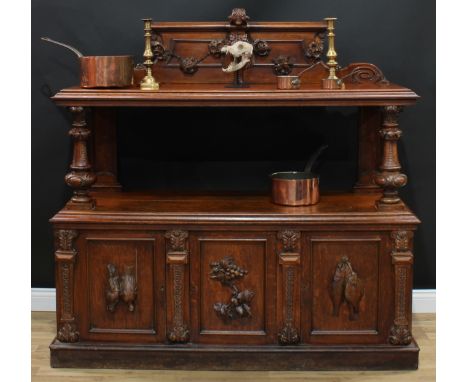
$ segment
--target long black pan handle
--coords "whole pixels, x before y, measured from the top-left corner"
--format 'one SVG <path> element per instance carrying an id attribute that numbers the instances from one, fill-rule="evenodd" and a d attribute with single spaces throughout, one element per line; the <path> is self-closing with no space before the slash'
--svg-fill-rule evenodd
<path id="1" fill-rule="evenodd" d="M 322 153 L 328 148 L 328 145 L 322 145 L 313 153 L 307 162 L 305 167 L 304 172 L 308 173 L 312 172 L 312 170 L 315 166 L 317 164 L 317 160 Z"/>
<path id="2" fill-rule="evenodd" d="M 42 40 L 56 44 L 64 47 L 74 52 L 78 57 L 79 58 L 83 57 L 83 54 L 75 48 L 67 44 L 56 41 L 48 37 L 41 37 Z"/>

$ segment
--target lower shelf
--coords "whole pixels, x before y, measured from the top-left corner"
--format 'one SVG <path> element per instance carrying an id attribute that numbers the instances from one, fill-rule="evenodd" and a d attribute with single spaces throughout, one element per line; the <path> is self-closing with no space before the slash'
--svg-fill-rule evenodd
<path id="1" fill-rule="evenodd" d="M 198 370 L 361 370 L 413 370 L 418 368 L 419 347 L 414 341 L 408 346 L 393 346 L 389 345 L 373 346 L 258 346 L 238 346 L 190 345 L 141 345 L 109 344 L 85 342 L 65 344 L 55 340 L 50 346 L 52 367 L 73 368 L 163 369 Z"/>

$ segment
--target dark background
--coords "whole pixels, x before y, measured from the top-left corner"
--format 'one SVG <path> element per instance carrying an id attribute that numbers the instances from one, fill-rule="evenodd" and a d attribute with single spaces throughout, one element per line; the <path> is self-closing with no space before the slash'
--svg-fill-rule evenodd
<path id="1" fill-rule="evenodd" d="M 338 62 L 344 67 L 351 62 L 370 62 L 379 66 L 390 81 L 409 87 L 423 98 L 415 106 L 407 108 L 401 116 L 401 126 L 404 133 L 400 145 L 400 159 L 410 182 L 401 192 L 404 199 L 423 222 L 415 237 L 415 288 L 435 288 L 435 0 L 337 0 L 333 1 L 289 0 L 222 1 L 216 0 L 175 0 L 169 1 L 129 0 L 98 1 L 84 0 L 32 0 L 32 287 L 54 287 L 52 232 L 48 221 L 68 200 L 70 193 L 63 180 L 70 162 L 69 117 L 66 111 L 55 106 L 49 97 L 61 89 L 78 83 L 78 61 L 70 51 L 40 41 L 40 36 L 47 36 L 73 45 L 87 55 L 134 54 L 137 62 L 142 62 L 143 38 L 141 17 L 152 17 L 156 21 L 190 21 L 225 20 L 233 7 L 245 7 L 252 21 L 314 21 L 329 16 L 338 16 L 337 39 Z M 321 170 L 321 183 L 325 189 L 344 189 L 352 187 L 356 170 L 356 109 L 301 108 L 283 109 L 242 109 L 192 108 L 181 112 L 173 109 L 121 110 L 119 117 L 119 162 L 120 180 L 127 188 L 145 187 L 208 190 L 226 190 L 266 191 L 268 187 L 268 174 L 277 170 L 300 169 L 313 149 L 325 141 L 330 146 Z"/>

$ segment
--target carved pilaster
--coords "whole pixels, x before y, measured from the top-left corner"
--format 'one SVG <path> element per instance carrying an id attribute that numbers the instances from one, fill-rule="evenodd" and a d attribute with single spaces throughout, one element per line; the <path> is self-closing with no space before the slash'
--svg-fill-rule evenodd
<path id="1" fill-rule="evenodd" d="M 382 128 L 380 131 L 380 135 L 383 141 L 382 154 L 382 162 L 380 167 L 380 171 L 375 177 L 375 183 L 379 186 L 383 188 L 383 196 L 377 203 L 378 209 L 384 209 L 388 208 L 392 209 L 401 207 L 402 203 L 398 194 L 398 189 L 407 184 L 407 175 L 400 173 L 401 167 L 398 157 L 398 151 L 397 142 L 403 133 L 398 126 L 398 115 L 401 111 L 401 106 L 386 106 L 382 108 L 383 118 Z"/>
<path id="2" fill-rule="evenodd" d="M 87 143 L 90 136 L 91 132 L 86 123 L 85 112 L 84 107 L 70 107 L 70 111 L 73 116 L 72 128 L 70 129 L 69 134 L 73 140 L 73 158 L 70 167 L 71 171 L 65 177 L 65 183 L 73 189 L 73 196 L 67 205 L 69 208 L 82 210 L 94 208 L 94 203 L 89 194 L 88 190 L 96 182 L 96 177 L 92 170 L 92 167 L 89 161 Z"/>
<path id="3" fill-rule="evenodd" d="M 185 323 L 184 304 L 187 300 L 185 283 L 186 279 L 185 269 L 188 262 L 188 251 L 186 248 L 186 243 L 188 236 L 188 231 L 174 230 L 166 232 L 165 237 L 167 242 L 166 261 L 168 265 L 168 273 L 173 288 L 168 290 L 168 301 L 172 303 L 172 309 L 168 309 L 168 321 L 172 326 L 167 336 L 168 340 L 173 343 L 184 343 L 189 341 L 190 336 L 189 331 Z"/>
<path id="4" fill-rule="evenodd" d="M 278 312 L 282 315 L 279 319 L 283 321 L 283 326 L 278 335 L 278 340 L 281 345 L 293 345 L 299 343 L 300 339 L 298 330 L 295 324 L 299 321 L 295 318 L 299 315 L 299 306 L 297 302 L 299 299 L 298 293 L 299 291 L 298 284 L 301 280 L 298 280 L 300 260 L 300 232 L 291 230 L 286 230 L 278 233 L 279 247 L 279 260 L 280 270 L 279 268 L 280 279 L 278 284 L 280 289 L 279 292 L 282 302 L 282 312 Z"/>
<path id="5" fill-rule="evenodd" d="M 57 302 L 58 318 L 57 339 L 62 342 L 76 342 L 80 339 L 76 324 L 74 314 L 74 266 L 76 255 L 76 251 L 73 245 L 73 241 L 78 235 L 77 231 L 73 230 L 68 230 L 60 229 L 55 231 L 56 247 L 55 255 L 57 279 Z"/>
<path id="6" fill-rule="evenodd" d="M 392 262 L 394 266 L 395 288 L 395 313 L 394 324 L 390 330 L 389 339 L 390 344 L 395 345 L 410 345 L 412 338 L 410 325 L 411 303 L 411 279 L 413 259 L 413 255 L 410 249 L 410 241 L 412 237 L 412 232 L 408 231 L 394 231 L 391 235 L 393 243 L 392 258 Z"/>

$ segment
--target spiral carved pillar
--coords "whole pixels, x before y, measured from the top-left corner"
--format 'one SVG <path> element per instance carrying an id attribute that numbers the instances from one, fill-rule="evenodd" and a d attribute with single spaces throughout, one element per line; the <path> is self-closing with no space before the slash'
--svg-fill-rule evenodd
<path id="1" fill-rule="evenodd" d="M 407 184 L 407 176 L 400 172 L 401 166 L 398 157 L 398 150 L 397 143 L 402 134 L 398 124 L 398 115 L 401 110 L 401 106 L 386 106 L 382 108 L 383 118 L 382 128 L 379 133 L 382 139 L 382 162 L 380 166 L 380 172 L 375 177 L 375 183 L 379 186 L 383 188 L 383 194 L 377 203 L 377 208 L 382 209 L 392 209 L 401 208 L 403 204 L 398 194 L 398 189 Z"/>
<path id="2" fill-rule="evenodd" d="M 89 188 L 96 182 L 96 177 L 92 170 L 92 167 L 89 161 L 87 143 L 90 136 L 91 132 L 86 123 L 85 111 L 83 107 L 70 107 L 69 109 L 73 116 L 72 128 L 70 129 L 69 134 L 73 139 L 73 158 L 70 167 L 71 171 L 65 177 L 65 183 L 73 189 L 73 195 L 71 199 L 67 204 L 68 208 L 84 210 L 94 208 L 94 203 L 89 194 Z"/>

